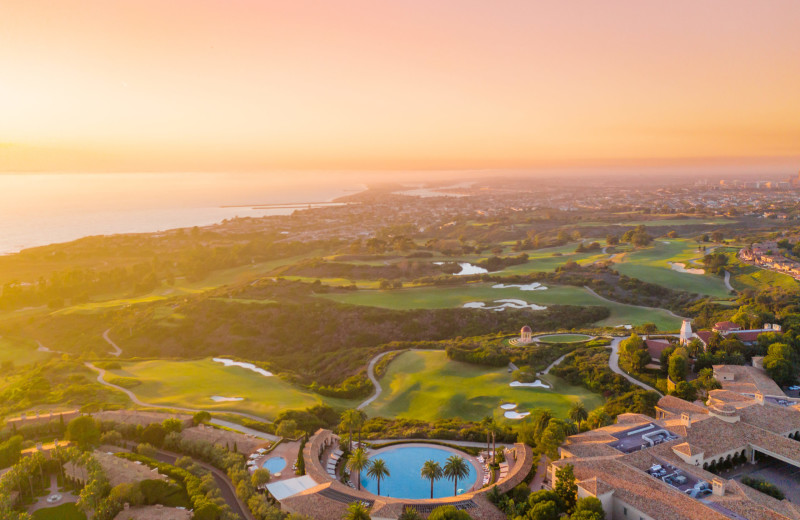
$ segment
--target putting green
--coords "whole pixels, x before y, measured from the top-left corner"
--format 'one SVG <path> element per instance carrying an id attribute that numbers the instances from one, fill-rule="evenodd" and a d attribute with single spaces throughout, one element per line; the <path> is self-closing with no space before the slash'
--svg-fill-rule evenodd
<path id="1" fill-rule="evenodd" d="M 659 330 L 678 330 L 682 321 L 665 310 L 644 308 L 603 300 L 582 287 L 566 286 L 548 286 L 548 290 L 523 291 L 515 287 L 494 289 L 493 284 L 483 283 L 472 283 L 451 287 L 426 287 L 395 290 L 373 291 L 368 290 L 342 293 L 327 293 L 318 296 L 345 303 L 394 309 L 441 308 L 461 307 L 467 302 L 486 302 L 488 307 L 497 299 L 515 299 L 544 306 L 551 305 L 559 305 L 602 306 L 610 309 L 612 315 L 596 324 L 602 326 L 616 326 L 625 324 L 638 325 L 645 323 L 655 323 Z"/>
<path id="2" fill-rule="evenodd" d="M 569 385 L 559 378 L 549 375 L 542 379 L 551 385 L 552 389 L 518 387 L 510 387 L 511 377 L 506 368 L 487 367 L 449 360 L 443 351 L 410 351 L 402 354 L 392 361 L 380 382 L 383 389 L 383 394 L 364 411 L 371 416 L 410 418 L 433 421 L 440 419 L 458 417 L 467 420 L 479 420 L 488 415 L 511 422 L 516 422 L 503 418 L 502 403 L 517 403 L 516 411 L 523 412 L 539 407 L 551 409 L 555 415 L 563 418 L 572 404 L 580 399 L 589 411 L 604 403 L 602 397 L 585 389 Z"/>
<path id="3" fill-rule="evenodd" d="M 324 402 L 337 406 L 353 406 L 353 401 L 325 398 L 294 386 L 276 376 L 267 377 L 241 367 L 228 367 L 208 359 L 190 361 L 148 361 L 122 364 L 122 370 L 110 370 L 107 380 L 114 376 L 137 378 L 142 383 L 131 390 L 143 401 L 165 407 L 174 406 L 213 411 L 232 411 L 248 413 L 271 419 L 284 409 L 303 409 Z M 240 401 L 212 401 L 211 396 L 230 398 L 244 398 Z"/>
<path id="4" fill-rule="evenodd" d="M 582 342 L 591 339 L 591 336 L 582 334 L 553 334 L 551 335 L 539 336 L 534 339 L 539 340 L 537 341 L 544 343 L 569 343 Z"/>
<path id="5" fill-rule="evenodd" d="M 730 294 L 725 285 L 722 277 L 711 275 L 685 273 L 672 269 L 669 262 L 684 264 L 686 268 L 702 268 L 701 260 L 705 253 L 698 251 L 696 242 L 683 239 L 660 239 L 653 242 L 651 247 L 630 252 L 614 258 L 616 270 L 628 276 L 674 289 L 706 295 L 721 299 L 729 298 Z"/>

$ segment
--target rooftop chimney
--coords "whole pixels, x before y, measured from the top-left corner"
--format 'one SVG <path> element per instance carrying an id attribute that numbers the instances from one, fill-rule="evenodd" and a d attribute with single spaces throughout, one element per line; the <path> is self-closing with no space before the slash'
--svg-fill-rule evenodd
<path id="1" fill-rule="evenodd" d="M 755 399 L 760 405 L 764 405 L 765 403 L 764 393 L 758 392 L 755 395 Z"/>
<path id="2" fill-rule="evenodd" d="M 688 428 L 692 427 L 691 426 L 691 415 L 687 413 L 682 413 L 681 416 L 681 421 L 684 426 Z"/>
<path id="3" fill-rule="evenodd" d="M 720 478 L 714 478 L 712 481 L 712 492 L 714 496 L 724 496 L 725 492 L 726 484 L 724 480 Z"/>

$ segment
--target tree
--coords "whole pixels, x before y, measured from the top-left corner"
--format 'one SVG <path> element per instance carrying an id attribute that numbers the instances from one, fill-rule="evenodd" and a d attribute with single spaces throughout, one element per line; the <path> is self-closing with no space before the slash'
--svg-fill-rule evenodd
<path id="1" fill-rule="evenodd" d="M 348 441 L 348 451 L 352 451 L 352 446 L 353 430 L 357 427 L 359 420 L 359 414 L 357 409 L 347 409 L 342 412 L 340 422 L 340 427 L 347 430 L 349 434 Z"/>
<path id="2" fill-rule="evenodd" d="M 383 459 L 375 459 L 371 461 L 367 474 L 369 477 L 374 478 L 377 482 L 377 494 L 380 495 L 380 483 L 383 478 L 390 476 L 390 472 Z"/>
<path id="3" fill-rule="evenodd" d="M 454 481 L 454 496 L 457 496 L 457 486 L 458 480 L 466 478 L 469 474 L 469 468 L 465 460 L 461 457 L 456 455 L 451 455 L 447 460 L 443 469 L 443 473 L 446 478 Z"/>
<path id="4" fill-rule="evenodd" d="M 629 338 L 620 343 L 619 352 L 620 361 L 634 372 L 641 372 L 650 360 L 650 356 L 646 348 L 642 339 L 634 332 Z"/>
<path id="5" fill-rule="evenodd" d="M 471 516 L 466 511 L 458 510 L 455 506 L 449 505 L 443 505 L 435 508 L 428 517 L 428 520 L 471 520 Z"/>
<path id="6" fill-rule="evenodd" d="M 211 418 L 210 413 L 206 411 L 196 412 L 193 416 L 193 424 L 197 425 L 207 423 Z"/>
<path id="7" fill-rule="evenodd" d="M 558 520 L 559 514 L 558 505 L 553 501 L 543 501 L 535 504 L 533 506 L 528 512 L 526 518 L 530 520 Z"/>
<path id="8" fill-rule="evenodd" d="M 684 400 L 691 402 L 697 400 L 697 392 L 695 387 L 690 383 L 686 381 L 682 381 L 677 383 L 675 388 L 671 394 Z"/>
<path id="9" fill-rule="evenodd" d="M 258 489 L 265 485 L 270 481 L 271 475 L 269 470 L 264 468 L 258 468 L 252 473 L 251 478 L 251 483 L 254 488 Z"/>
<path id="10" fill-rule="evenodd" d="M 398 518 L 398 520 L 423 520 L 422 516 L 411 506 L 406 506 L 401 514 Z"/>
<path id="11" fill-rule="evenodd" d="M 361 502 L 353 502 L 348 505 L 346 512 L 344 516 L 344 520 L 371 520 L 368 508 Z"/>
<path id="12" fill-rule="evenodd" d="M 570 513 L 572 512 L 576 504 L 577 490 L 577 486 L 572 464 L 567 464 L 563 467 L 556 470 L 556 484 L 554 490 L 558 496 L 565 512 Z"/>
<path id="13" fill-rule="evenodd" d="M 289 419 L 285 419 L 278 424 L 276 431 L 276 435 L 280 437 L 287 438 L 294 438 L 297 432 L 297 424 L 295 420 Z"/>
<path id="14" fill-rule="evenodd" d="M 580 400 L 573 403 L 568 412 L 568 417 L 576 423 L 580 423 L 588 418 L 588 413 L 583 403 Z"/>
<path id="15" fill-rule="evenodd" d="M 574 513 L 570 518 L 570 520 L 605 520 L 605 513 L 601 501 L 595 497 L 585 497 L 577 500 Z"/>
<path id="16" fill-rule="evenodd" d="M 183 427 L 183 423 L 180 419 L 174 418 L 169 418 L 163 421 L 162 425 L 166 434 L 174 432 L 181 432 Z"/>
<path id="17" fill-rule="evenodd" d="M 430 480 L 431 484 L 430 489 L 430 498 L 433 499 L 433 487 L 435 481 L 441 479 L 443 475 L 443 471 L 441 467 L 437 461 L 429 460 L 424 463 L 420 473 L 422 478 Z"/>
<path id="18" fill-rule="evenodd" d="M 365 468 L 369 466 L 370 462 L 365 449 L 360 447 L 353 451 L 347 461 L 347 468 L 352 472 L 357 472 L 357 486 L 360 491 L 361 487 L 361 471 Z"/>
<path id="19" fill-rule="evenodd" d="M 565 425 L 563 421 L 559 419 L 552 419 L 549 422 L 547 427 L 542 434 L 538 445 L 543 449 L 549 458 L 553 460 L 558 459 L 558 447 L 563 443 L 566 438 Z"/>
<path id="20" fill-rule="evenodd" d="M 142 441 L 153 446 L 160 447 L 162 446 L 165 437 L 167 433 L 162 425 L 158 423 L 150 423 L 143 431 L 141 437 Z"/>
<path id="21" fill-rule="evenodd" d="M 767 355 L 763 361 L 764 368 L 770 377 L 774 379 L 777 384 L 784 386 L 792 384 L 795 380 L 795 371 L 791 361 L 792 357 L 792 352 L 790 347 L 784 343 L 774 343 L 769 346 Z"/>
<path id="22" fill-rule="evenodd" d="M 89 416 L 80 416 L 70 421 L 67 427 L 67 439 L 77 444 L 80 448 L 85 450 L 99 442 L 100 432 L 97 423 L 93 417 Z"/>
<path id="23" fill-rule="evenodd" d="M 674 382 L 677 383 L 681 381 L 685 381 L 688 369 L 688 362 L 687 358 L 683 356 L 680 350 L 676 350 L 669 358 L 668 365 L 668 371 L 670 379 Z"/>

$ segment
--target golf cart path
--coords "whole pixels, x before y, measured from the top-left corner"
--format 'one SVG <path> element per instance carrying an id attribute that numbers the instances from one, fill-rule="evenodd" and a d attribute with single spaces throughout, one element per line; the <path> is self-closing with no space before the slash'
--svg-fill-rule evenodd
<path id="1" fill-rule="evenodd" d="M 725 285 L 728 290 L 733 291 L 735 290 L 731 284 L 730 282 L 731 274 L 729 271 L 725 270 L 724 281 Z"/>
<path id="2" fill-rule="evenodd" d="M 632 383 L 646 390 L 652 391 L 657 393 L 663 397 L 662 393 L 654 388 L 630 376 L 619 367 L 619 346 L 621 342 L 629 338 L 630 337 L 619 337 L 613 339 L 610 346 L 611 352 L 609 359 L 609 366 L 612 371 L 622 376 Z"/>
<path id="3" fill-rule="evenodd" d="M 103 339 L 111 346 L 116 350 L 108 354 L 118 357 L 121 355 L 122 351 L 120 347 L 114 342 L 110 339 L 109 334 L 111 329 L 109 327 L 103 334 Z"/>
<path id="4" fill-rule="evenodd" d="M 586 290 L 595 296 L 607 302 L 618 305 L 625 305 L 651 311 L 663 311 L 678 319 L 684 320 L 685 318 L 676 314 L 672 311 L 667 309 L 656 307 L 650 307 L 641 305 L 629 304 L 615 301 L 607 298 L 595 292 L 594 290 L 587 286 L 583 286 Z"/>
<path id="5" fill-rule="evenodd" d="M 568 351 L 568 353 L 561 356 L 553 362 L 542 372 L 541 371 L 541 375 L 547 375 L 550 371 L 552 368 L 561 363 L 564 359 L 569 353 Z"/>
<path id="6" fill-rule="evenodd" d="M 374 370 L 375 366 L 380 359 L 387 354 L 398 351 L 394 350 L 392 351 L 387 351 L 379 354 L 372 358 L 368 366 L 368 376 L 373 385 L 374 385 L 375 391 L 373 395 L 358 405 L 357 409 L 360 410 L 368 406 L 380 396 L 382 392 L 382 388 L 375 375 Z"/>
<path id="7" fill-rule="evenodd" d="M 104 379 L 106 370 L 98 367 L 89 362 L 84 362 L 86 367 L 98 373 L 97 381 L 101 384 L 118 390 L 126 394 L 134 404 L 144 407 L 159 408 L 166 408 L 193 413 L 209 410 L 204 410 L 173 406 L 168 406 L 144 402 L 135 395 L 132 391 L 109 382 Z M 280 437 L 262 432 L 228 421 L 213 418 L 209 421 L 213 424 L 231 429 L 260 438 L 272 441 L 278 441 Z M 237 415 L 261 422 L 269 422 L 264 418 L 241 412 L 222 410 L 222 412 Z"/>

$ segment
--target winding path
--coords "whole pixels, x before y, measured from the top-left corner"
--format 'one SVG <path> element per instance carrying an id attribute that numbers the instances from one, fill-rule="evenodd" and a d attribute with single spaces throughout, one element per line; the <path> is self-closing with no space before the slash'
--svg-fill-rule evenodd
<path id="1" fill-rule="evenodd" d="M 620 305 L 624 305 L 652 311 L 663 311 L 669 314 L 678 319 L 684 320 L 686 318 L 676 314 L 672 311 L 668 309 L 656 307 L 651 307 L 640 305 L 631 304 L 615 301 L 607 298 L 597 293 L 592 289 L 588 286 L 584 286 L 585 289 L 593 295 L 603 300 L 612 304 Z"/>
<path id="2" fill-rule="evenodd" d="M 127 389 L 109 382 L 104 379 L 107 370 L 97 367 L 89 362 L 84 362 L 86 367 L 98 373 L 97 381 L 101 384 L 115 389 L 125 393 L 134 404 L 144 407 L 157 408 L 167 408 L 180 411 L 194 413 L 207 410 L 189 408 L 160 404 L 148 403 L 141 400 L 131 391 Z M 228 428 L 263 439 L 273 441 L 278 441 L 280 437 L 262 432 L 228 421 L 212 418 L 210 423 Z M 246 413 L 227 410 L 219 410 L 222 412 L 244 417 L 261 422 L 270 422 L 263 418 Z"/>
<path id="3" fill-rule="evenodd" d="M 109 334 L 111 329 L 109 327 L 103 334 L 103 339 L 111 346 L 116 350 L 108 354 L 118 357 L 121 355 L 122 351 L 120 347 L 114 342 L 110 339 Z"/>
<path id="4" fill-rule="evenodd" d="M 629 337 L 618 337 L 613 339 L 610 346 L 611 352 L 609 359 L 609 366 L 612 371 L 622 376 L 635 385 L 639 386 L 643 389 L 656 392 L 663 397 L 662 393 L 654 388 L 634 378 L 622 370 L 619 366 L 619 347 L 620 343 Z"/>
<path id="5" fill-rule="evenodd" d="M 373 395 L 358 405 L 357 409 L 360 410 L 368 406 L 380 396 L 382 392 L 382 388 L 374 373 L 374 369 L 378 361 L 384 356 L 392 352 L 397 352 L 397 349 L 392 351 L 387 351 L 379 354 L 372 358 L 368 366 L 368 376 L 375 388 L 375 391 Z"/>
<path id="6" fill-rule="evenodd" d="M 736 291 L 733 287 L 730 282 L 731 274 L 729 271 L 725 270 L 724 281 L 726 288 L 731 291 Z"/>
<path id="7" fill-rule="evenodd" d="M 567 353 L 561 356 L 553 362 L 542 372 L 541 371 L 541 375 L 547 375 L 550 371 L 552 368 L 561 363 L 564 359 L 570 352 Z"/>

